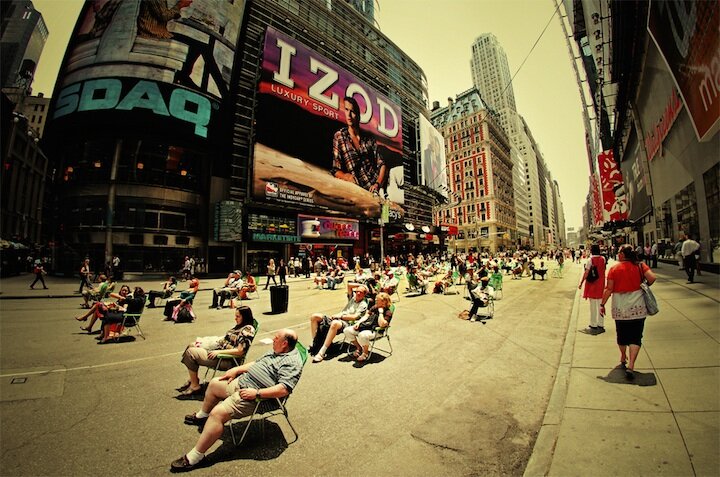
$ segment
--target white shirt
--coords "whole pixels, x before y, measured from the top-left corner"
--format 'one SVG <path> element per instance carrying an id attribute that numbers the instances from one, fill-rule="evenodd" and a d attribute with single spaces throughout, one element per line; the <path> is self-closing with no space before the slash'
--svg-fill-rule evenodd
<path id="1" fill-rule="evenodd" d="M 682 243 L 681 252 L 682 256 L 688 256 L 694 254 L 698 249 L 699 251 L 700 246 L 697 242 L 691 239 L 687 239 Z"/>

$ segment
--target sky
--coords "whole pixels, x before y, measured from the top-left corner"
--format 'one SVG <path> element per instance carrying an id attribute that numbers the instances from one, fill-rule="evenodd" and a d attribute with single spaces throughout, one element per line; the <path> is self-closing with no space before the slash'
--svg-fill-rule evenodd
<path id="1" fill-rule="evenodd" d="M 546 31 L 522 67 L 518 70 L 553 14 L 555 7 L 553 0 L 379 0 L 375 15 L 383 33 L 417 63 L 424 71 L 428 81 L 430 104 L 438 100 L 443 107 L 447 104 L 447 99 L 471 88 L 470 51 L 473 40 L 482 33 L 493 33 L 505 50 L 512 75 L 516 74 L 513 85 L 518 112 L 525 118 L 554 178 L 558 182 L 565 212 L 566 226 L 578 228 L 582 225 L 581 209 L 588 190 L 588 170 L 582 119 L 582 105 L 565 40 L 557 14 L 552 19 Z M 68 41 L 82 5 L 83 0 L 33 0 L 34 7 L 42 13 L 50 34 L 39 62 L 32 93 L 51 94 Z"/>

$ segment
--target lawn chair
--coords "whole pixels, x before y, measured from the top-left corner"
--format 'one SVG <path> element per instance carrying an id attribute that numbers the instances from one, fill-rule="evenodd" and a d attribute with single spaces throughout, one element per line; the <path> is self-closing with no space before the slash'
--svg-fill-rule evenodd
<path id="1" fill-rule="evenodd" d="M 502 298 L 503 280 L 503 276 L 500 272 L 496 272 L 491 275 L 488 285 L 492 287 L 495 292 L 495 299 L 498 300 Z"/>
<path id="2" fill-rule="evenodd" d="M 408 282 L 408 289 L 406 292 L 406 294 L 414 292 L 418 292 L 420 294 L 425 294 L 427 291 L 427 284 L 421 284 L 416 275 L 412 274 L 406 275 Z"/>
<path id="3" fill-rule="evenodd" d="M 213 370 L 210 380 L 214 378 L 217 372 L 221 370 L 222 361 L 231 362 L 235 365 L 230 367 L 240 366 L 244 364 L 249 348 L 243 356 L 236 356 L 231 354 L 223 353 L 217 353 L 217 362 L 214 368 L 207 367 L 203 380 L 207 382 L 207 376 L 211 369 Z M 259 323 L 255 318 L 253 321 L 253 326 L 255 330 L 255 334 L 253 337 L 258 335 L 259 329 Z"/>
<path id="4" fill-rule="evenodd" d="M 368 361 L 375 348 L 375 343 L 383 339 L 387 339 L 388 344 L 391 349 L 387 350 L 377 348 L 381 351 L 385 353 L 389 356 L 392 355 L 393 351 L 392 345 L 389 334 L 389 330 L 392 324 L 390 324 L 384 328 L 380 327 L 376 327 L 375 330 L 376 334 L 374 338 L 370 340 L 370 346 L 368 354 Z M 394 304 L 390 306 L 394 318 L 395 306 Z"/>
<path id="5" fill-rule="evenodd" d="M 273 416 L 283 414 L 295 436 L 294 440 L 288 444 L 295 442 L 299 437 L 289 418 L 288 412 L 286 407 L 290 394 L 282 398 L 278 398 L 256 399 L 256 404 L 254 409 L 248 420 L 244 430 L 239 440 L 236 439 L 233 427 L 233 423 L 239 420 L 231 419 L 229 424 L 231 435 L 234 445 L 240 445 L 243 441 L 249 429 L 250 425 L 257 416 L 261 421 L 264 436 L 264 425 L 266 419 Z M 303 366 L 305 365 L 308 355 L 307 349 L 298 341 L 295 348 L 301 356 Z"/>
<path id="6" fill-rule="evenodd" d="M 136 328 L 140 336 L 145 340 L 146 338 L 139 324 L 144 307 L 144 304 L 139 313 L 123 313 L 123 320 L 120 329 L 123 330 L 121 334 L 118 334 L 115 338 L 116 343 L 122 337 L 130 336 L 132 328 Z"/>

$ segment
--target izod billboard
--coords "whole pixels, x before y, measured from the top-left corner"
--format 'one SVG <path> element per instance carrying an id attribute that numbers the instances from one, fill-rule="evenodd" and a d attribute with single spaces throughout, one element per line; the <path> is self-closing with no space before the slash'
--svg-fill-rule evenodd
<path id="1" fill-rule="evenodd" d="M 204 142 L 209 139 L 219 123 L 223 103 L 228 97 L 236 47 L 245 6 L 245 1 L 185 0 L 170 3 L 163 0 L 133 1 L 95 0 L 86 2 L 74 31 L 58 81 L 51 118 L 59 130 L 81 127 L 90 134 L 116 130 L 160 137 L 166 136 Z"/>
<path id="2" fill-rule="evenodd" d="M 253 195 L 257 200 L 311 209 L 332 211 L 357 216 L 380 217 L 383 198 L 389 199 L 391 211 L 402 213 L 403 196 L 401 187 L 403 179 L 401 110 L 397 105 L 345 70 L 296 40 L 268 26 L 265 38 L 256 117 L 256 143 L 254 153 L 254 172 Z"/>

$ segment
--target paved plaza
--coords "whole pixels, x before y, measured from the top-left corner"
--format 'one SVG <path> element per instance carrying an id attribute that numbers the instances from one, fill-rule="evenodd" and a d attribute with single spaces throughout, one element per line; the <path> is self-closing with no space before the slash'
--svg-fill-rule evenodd
<path id="1" fill-rule="evenodd" d="M 596 336 L 585 334 L 589 312 L 577 289 L 582 267 L 567 263 L 563 279 L 505 281 L 504 297 L 496 303 L 495 318 L 484 324 L 459 320 L 456 315 L 470 304 L 462 295 L 400 296 L 391 330 L 393 354 L 378 352 L 362 367 L 337 349 L 323 364 L 308 363 L 287 407 L 300 438 L 295 442 L 285 420 L 274 418 L 263 429 L 253 425 L 245 443 L 235 448 L 227 431 L 208 456 L 210 466 L 193 471 L 193 475 L 358 475 L 362 476 L 517 475 L 717 475 L 720 427 L 719 276 L 704 274 L 696 285 L 688 285 L 678 268 L 662 263 L 654 289 L 662 311 L 647 322 L 644 347 L 638 360 L 639 380 L 630 384 L 614 370 L 618 356 L 612 320 L 607 321 L 607 333 Z M 28 290 L 31 275 L 0 279 L 0 438 L 2 475 L 155 475 L 168 473 L 169 463 L 192 448 L 198 436 L 197 429 L 183 424 L 183 416 L 199 409 L 199 401 L 177 401 L 174 389 L 185 381 L 186 373 L 179 360 L 184 347 L 198 336 L 221 334 L 233 325 L 232 311 L 208 309 L 212 288 L 221 285 L 222 279 L 203 280 L 195 306 L 199 319 L 190 325 L 162 322 L 161 309 L 146 310 L 141 322 L 147 338 L 101 346 L 72 318 L 81 312 L 76 280 L 48 277 L 49 290 Z M 344 303 L 344 292 L 312 289 L 310 279 L 290 279 L 290 308 L 286 314 L 270 314 L 269 292 L 260 290 L 260 298 L 248 301 L 261 327 L 249 354 L 251 360 L 271 349 L 262 341 L 282 326 L 297 329 L 301 342 L 310 344 L 308 317 L 312 312 L 337 313 Z M 157 280 L 131 281 L 147 290 L 158 286 Z"/>

